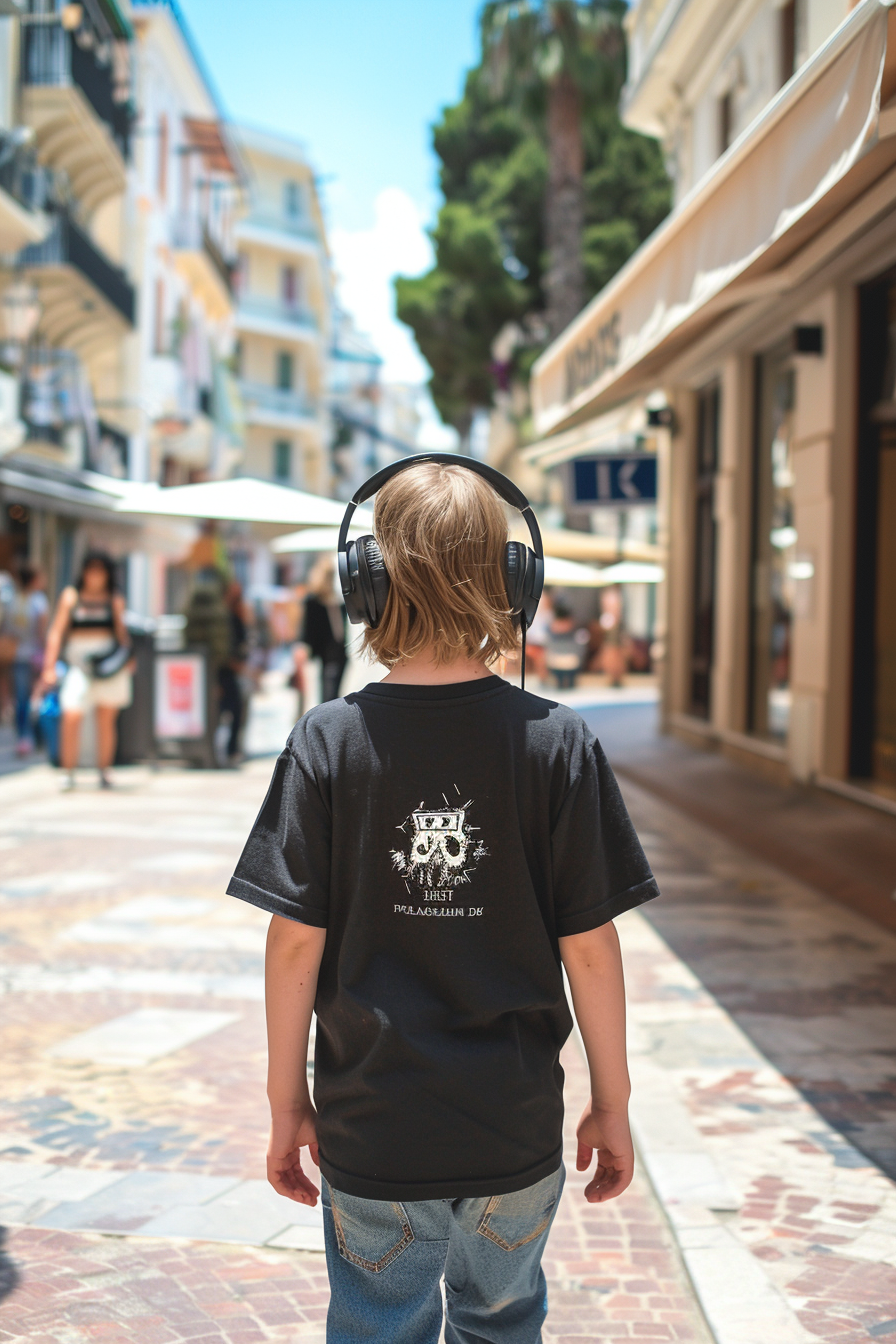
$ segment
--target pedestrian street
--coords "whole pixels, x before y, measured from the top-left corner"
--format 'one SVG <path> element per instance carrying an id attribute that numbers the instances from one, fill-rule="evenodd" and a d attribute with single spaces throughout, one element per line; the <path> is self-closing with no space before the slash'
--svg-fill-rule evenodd
<path id="1" fill-rule="evenodd" d="M 319 1214 L 278 1197 L 263 1181 L 266 1117 L 262 967 L 266 916 L 222 892 L 263 795 L 272 762 L 258 759 L 239 772 L 120 770 L 114 792 L 100 794 L 91 783 L 61 796 L 56 775 L 44 766 L 0 779 L 2 1070 L 0 1114 L 0 1221 L 8 1230 L 0 1279 L 18 1283 L 0 1306 L 0 1340 L 85 1342 L 322 1340 L 328 1293 Z M 568 1187 L 545 1256 L 551 1306 L 544 1338 L 554 1344 L 632 1338 L 747 1344 L 837 1340 L 847 1344 L 896 1332 L 896 1204 L 892 1176 L 894 1007 L 886 970 L 896 962 L 896 938 L 750 857 L 623 778 L 624 793 L 663 889 L 663 900 L 619 920 L 628 976 L 634 1124 L 640 1157 L 635 1184 L 623 1198 L 600 1208 L 584 1204 L 572 1135 L 588 1081 L 576 1038 L 566 1046 Z"/>

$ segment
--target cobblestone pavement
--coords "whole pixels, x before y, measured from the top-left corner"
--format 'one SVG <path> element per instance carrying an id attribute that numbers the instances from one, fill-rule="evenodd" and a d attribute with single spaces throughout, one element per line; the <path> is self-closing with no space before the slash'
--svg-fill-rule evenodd
<path id="1" fill-rule="evenodd" d="M 0 781 L 0 1068 L 0 1220 L 10 1227 L 8 1250 L 21 1282 L 0 1310 L 0 1339 L 77 1344 L 83 1341 L 323 1340 L 326 1280 L 315 1221 L 289 1222 L 296 1207 L 268 1192 L 261 1179 L 265 1123 L 261 981 L 264 916 L 220 893 L 265 787 L 270 765 L 257 762 L 239 775 L 127 771 L 116 793 L 57 795 L 55 777 L 41 768 Z M 849 1344 L 896 1335 L 896 1189 L 879 1167 L 895 1168 L 896 938 L 744 852 L 623 779 L 625 793 L 665 893 L 662 900 L 619 921 L 628 969 L 635 1124 L 643 1162 L 634 1187 L 623 1200 L 596 1210 L 577 1197 L 584 1179 L 572 1172 L 545 1261 L 552 1290 L 547 1340 L 560 1344 L 619 1338 L 708 1341 L 704 1313 L 717 1344 L 784 1344 L 820 1340 Z M 585 1068 L 574 1041 L 566 1051 L 570 1129 L 584 1097 Z"/>
<path id="2" fill-rule="evenodd" d="M 275 1340 L 322 1341 L 327 1292 L 323 1256 L 303 1248 L 320 1244 L 320 1225 L 262 1183 L 266 1119 L 261 971 L 266 916 L 221 893 L 265 788 L 271 764 L 258 761 L 239 774 L 125 770 L 113 795 L 98 794 L 90 781 L 72 795 L 59 795 L 57 778 L 43 767 L 0 781 L 0 1069 L 0 1220 L 9 1227 L 7 1250 L 19 1283 L 0 1309 L 0 1340 L 71 1344 L 97 1339 L 121 1344 Z M 573 1171 L 547 1254 L 552 1308 L 546 1338 L 556 1344 L 579 1344 L 601 1338 L 667 1339 L 702 1344 L 709 1339 L 670 1228 L 642 1171 L 624 1201 L 594 1210 L 579 1196 L 584 1179 Z M 570 1131 L 585 1098 L 586 1074 L 575 1041 L 564 1053 L 569 1077 Z"/>

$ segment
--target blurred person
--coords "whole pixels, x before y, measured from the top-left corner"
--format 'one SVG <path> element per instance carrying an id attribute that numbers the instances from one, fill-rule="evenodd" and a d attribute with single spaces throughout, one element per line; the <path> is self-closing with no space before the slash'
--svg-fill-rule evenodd
<path id="1" fill-rule="evenodd" d="M 597 1164 L 583 1195 L 593 1205 L 620 1196 L 632 1181 L 634 1157 L 629 1127 L 623 974 L 614 918 L 658 893 L 605 755 L 578 713 L 508 684 L 491 667 L 519 644 L 519 593 L 509 606 L 505 509 L 490 485 L 466 466 L 413 459 L 379 487 L 373 525 L 382 560 L 375 618 L 364 635 L 369 656 L 390 669 L 384 681 L 306 713 L 291 734 L 227 892 L 272 914 L 265 956 L 269 1105 L 268 1181 L 278 1193 L 311 1207 L 320 1193 L 301 1166 L 303 1147 L 322 1171 L 326 1258 L 331 1287 L 328 1344 L 436 1344 L 443 1321 L 441 1278 L 447 1284 L 446 1340 L 536 1344 L 548 1308 L 541 1260 L 564 1182 L 561 1048 L 573 1027 L 561 971 L 565 966 L 590 1071 L 591 1093 L 577 1128 L 579 1172 Z M 318 1020 L 312 1104 L 306 1063 L 313 1010 Z"/>
<path id="2" fill-rule="evenodd" d="M 23 757 L 29 755 L 34 746 L 31 724 L 31 698 L 43 665 L 44 646 L 47 630 L 49 606 L 44 587 L 43 575 L 36 566 L 26 562 L 19 566 L 16 577 L 16 589 L 4 612 L 0 632 L 11 637 L 15 645 L 12 663 L 12 682 L 15 705 L 16 754 Z"/>
<path id="3" fill-rule="evenodd" d="M 336 565 L 332 557 L 326 556 L 317 561 L 309 577 L 300 641 L 307 646 L 313 659 L 319 660 L 321 669 L 321 702 L 338 699 L 341 681 L 347 664 L 345 617 L 344 605 L 336 590 Z"/>
<path id="4" fill-rule="evenodd" d="M 109 772 L 117 747 L 117 721 L 120 711 L 132 702 L 132 661 L 128 658 L 130 642 L 124 619 L 126 601 L 117 588 L 114 563 L 109 554 L 96 550 L 86 553 L 77 583 L 62 590 L 47 637 L 41 683 L 47 689 L 57 684 L 57 665 L 61 655 L 67 666 L 59 692 L 61 716 L 60 764 L 66 772 L 64 790 L 74 789 L 82 722 L 86 710 L 95 709 L 97 732 L 97 760 L 100 788 L 112 788 Z"/>
<path id="5" fill-rule="evenodd" d="M 624 678 L 628 663 L 628 643 L 623 620 L 623 601 L 621 588 L 616 584 L 601 590 L 601 608 L 600 623 L 603 633 L 600 658 L 602 670 L 607 677 L 609 687 L 620 688 L 624 685 Z"/>
<path id="6" fill-rule="evenodd" d="M 547 669 L 555 677 L 558 689 L 571 689 L 575 687 L 578 674 L 582 666 L 583 656 L 588 640 L 587 632 L 582 630 L 574 618 L 571 609 L 563 600 L 558 598 L 553 604 L 553 613 L 548 626 L 545 657 Z"/>
<path id="7" fill-rule="evenodd" d="M 553 595 L 550 590 L 545 590 L 531 625 L 526 631 L 526 647 L 527 671 L 531 668 L 538 682 L 543 685 L 548 681 L 548 673 L 546 655 L 549 630 L 553 613 Z"/>
<path id="8" fill-rule="evenodd" d="M 3 628 L 6 613 L 14 600 L 16 587 L 12 574 L 7 569 L 0 569 L 0 725 L 6 723 L 8 718 L 14 717 L 14 697 L 12 689 L 12 669 L 17 643 L 13 635 L 4 633 Z"/>
<path id="9" fill-rule="evenodd" d="M 227 751 L 228 764 L 237 765 L 240 759 L 240 736 L 244 718 L 245 704 L 241 681 L 246 668 L 248 655 L 248 633 L 242 585 L 237 581 L 232 579 L 223 594 L 228 620 L 228 655 L 226 660 L 218 669 L 217 675 L 220 692 L 220 709 L 222 713 L 229 715 L 230 723 Z"/>

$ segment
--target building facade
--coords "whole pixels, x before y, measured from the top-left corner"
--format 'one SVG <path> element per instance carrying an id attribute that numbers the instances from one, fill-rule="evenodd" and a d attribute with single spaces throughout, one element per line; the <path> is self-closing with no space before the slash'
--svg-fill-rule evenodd
<path id="1" fill-rule="evenodd" d="M 622 108 L 631 127 L 662 138 L 676 185 L 676 206 L 667 220 L 540 359 L 533 374 L 533 401 L 543 460 L 613 449 L 622 426 L 642 422 L 656 435 L 660 458 L 661 538 L 667 553 L 664 611 L 663 707 L 667 727 L 785 779 L 811 780 L 887 809 L 896 801 L 896 442 L 896 100 L 896 12 L 887 0 L 740 0 L 642 0 L 629 9 L 630 73 Z"/>
<path id="2" fill-rule="evenodd" d="M 332 476 L 329 451 L 326 382 L 331 323 L 332 289 L 324 225 L 315 180 L 303 146 L 285 137 L 243 127 L 236 134 L 250 179 L 250 207 L 236 228 L 239 252 L 237 329 L 239 374 L 246 427 L 244 473 L 328 495 Z"/>
<path id="3" fill-rule="evenodd" d="M 0 447 L 0 567 L 9 567 L 26 555 L 44 567 L 52 590 L 69 581 L 80 549 L 87 539 L 127 549 L 133 530 L 111 513 L 115 493 L 100 486 L 127 476 L 129 448 L 125 403 L 133 372 L 136 307 L 127 188 L 133 149 L 133 30 L 127 5 L 108 0 L 61 7 L 50 0 L 9 0 L 0 7 L 0 296 L 4 331 Z"/>

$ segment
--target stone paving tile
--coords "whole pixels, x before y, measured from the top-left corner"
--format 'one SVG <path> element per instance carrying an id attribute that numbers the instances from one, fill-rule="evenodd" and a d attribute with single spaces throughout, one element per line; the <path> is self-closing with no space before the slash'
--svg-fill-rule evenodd
<path id="1" fill-rule="evenodd" d="M 188 1172 L 233 1182 L 262 1177 L 267 1123 L 263 1007 L 258 998 L 215 996 L 214 1010 L 233 1014 L 237 1020 L 189 1046 L 137 1068 L 52 1058 L 48 1052 L 59 1042 L 142 1008 L 193 1009 L 206 1006 L 201 995 L 181 993 L 185 983 L 125 988 L 124 973 L 259 977 L 262 956 L 254 950 L 189 945 L 189 927 L 265 931 L 266 917 L 221 893 L 266 786 L 270 765 L 259 763 L 240 775 L 137 774 L 133 794 L 55 796 L 26 776 L 23 801 L 0 779 L 0 886 L 26 882 L 39 847 L 41 891 L 0 897 L 0 987 L 4 968 L 24 971 L 23 987 L 3 993 L 0 1033 L 0 1161 L 48 1165 L 63 1171 L 182 1181 Z M 322 1257 L 297 1251 L 166 1240 L 27 1227 L 12 1229 L 9 1247 L 22 1276 L 20 1286 L 0 1308 L 0 1338 L 62 1344 L 101 1339 L 138 1344 L 184 1340 L 249 1344 L 264 1340 L 322 1341 L 328 1288 Z M 584 1179 L 572 1171 L 547 1255 L 552 1314 L 544 1337 L 555 1344 L 587 1339 L 672 1339 L 704 1344 L 708 1338 L 671 1234 L 642 1172 L 623 1201 L 595 1210 L 580 1197 Z M 114 924 L 122 905 L 132 918 L 136 899 L 144 923 L 180 931 L 158 942 L 74 942 L 65 935 L 78 923 Z M 99 836 L 104 867 L 121 878 L 96 888 L 58 890 L 65 874 L 96 867 Z M 586 1071 L 573 1043 L 564 1056 L 570 1085 L 570 1135 L 584 1099 Z M 93 989 L 27 987 L 36 966 L 42 974 L 75 973 L 107 979 Z M 217 819 L 212 846 L 202 820 L 220 803 L 227 814 L 227 840 Z M 218 856 L 217 867 L 199 867 L 199 846 Z M 182 820 L 191 811 L 196 824 L 190 837 Z M 155 864 L 161 834 L 166 862 Z M 203 914 L 190 903 L 209 901 Z M 169 822 L 180 817 L 173 841 Z"/>
<path id="2" fill-rule="evenodd" d="M 696 1281 L 709 1272 L 709 1314 L 720 1308 L 729 1333 L 740 1309 L 720 1283 L 717 1265 L 738 1263 L 741 1280 L 763 1267 L 783 1338 L 834 1340 L 852 1344 L 896 1331 L 896 1186 L 864 1153 L 886 1158 L 896 1136 L 882 1081 L 893 1075 L 893 1052 L 881 1049 L 882 1040 L 896 1041 L 896 1008 L 884 968 L 896 959 L 896 937 L 746 855 L 629 783 L 624 790 L 664 891 L 664 899 L 620 921 L 629 988 L 634 1111 L 648 1149 L 647 1160 Z M 835 1107 L 817 1108 L 800 1072 L 786 1064 L 818 1049 L 818 1039 L 839 1043 L 830 1067 L 841 1074 L 849 1061 L 874 1096 L 844 1097 L 856 1117 L 848 1125 Z M 671 1158 L 699 1154 L 711 1165 L 703 1170 L 704 1189 L 689 1189 Z M 759 1326 L 754 1300 L 740 1329 L 744 1344 L 769 1343 L 779 1336 Z M 856 1001 L 871 1009 L 874 1032 L 851 1012 Z M 756 1007 L 779 1027 L 754 1033 Z M 822 1018 L 827 1025 L 820 1035 L 804 1030 Z M 842 986 L 843 1007 L 836 1012 L 837 994 L 824 993 Z"/>

